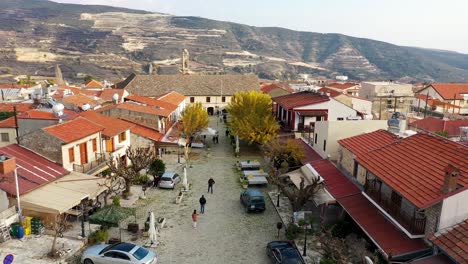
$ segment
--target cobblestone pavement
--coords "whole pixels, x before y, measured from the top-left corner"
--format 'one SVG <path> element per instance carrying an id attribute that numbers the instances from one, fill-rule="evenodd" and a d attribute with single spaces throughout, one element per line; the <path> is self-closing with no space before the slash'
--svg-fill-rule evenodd
<path id="1" fill-rule="evenodd" d="M 178 190 L 152 190 L 146 203 L 154 210 L 156 217 L 163 217 L 167 218 L 166 226 L 161 230 L 159 238 L 160 244 L 156 249 L 161 264 L 178 263 L 247 263 L 251 264 L 260 263 L 269 263 L 265 253 L 265 247 L 268 242 L 276 239 L 276 223 L 280 220 L 267 195 L 268 187 L 261 187 L 265 194 L 267 208 L 264 213 L 245 214 L 239 200 L 241 189 L 238 173 L 234 168 L 234 164 L 237 159 L 233 156 L 232 148 L 224 134 L 225 130 L 223 123 L 216 124 L 216 120 L 212 117 L 211 126 L 220 131 L 219 144 L 212 144 L 211 137 L 207 137 L 210 149 L 193 150 L 200 155 L 193 160 L 192 168 L 188 168 L 187 175 L 192 188 L 189 192 L 185 194 L 181 204 L 175 204 L 175 200 Z M 206 196 L 207 201 L 205 214 L 200 215 L 197 228 L 193 229 L 191 225 L 191 214 L 195 208 L 199 212 L 199 204 L 198 200 L 202 194 Z M 172 156 L 172 161 L 167 161 L 167 170 L 175 170 L 182 175 L 182 166 Z M 207 181 L 211 175 L 216 182 L 213 194 L 207 194 Z M 249 154 L 241 153 L 240 160 L 249 159 L 260 159 L 260 156 L 248 156 Z"/>

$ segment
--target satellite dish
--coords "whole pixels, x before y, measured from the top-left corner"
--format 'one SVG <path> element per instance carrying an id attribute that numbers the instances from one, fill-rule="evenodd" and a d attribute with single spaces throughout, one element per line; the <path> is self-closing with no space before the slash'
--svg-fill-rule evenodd
<path id="1" fill-rule="evenodd" d="M 118 101 L 119 97 L 119 95 L 120 94 L 116 93 L 115 94 L 114 93 L 112 97 L 114 101 Z"/>
<path id="2" fill-rule="evenodd" d="M 90 109 L 90 105 L 89 104 L 86 104 L 82 105 L 81 109 L 84 111 L 86 111 Z"/>
<path id="3" fill-rule="evenodd" d="M 56 104 L 52 107 L 53 112 L 56 113 L 63 112 L 64 108 L 64 105 L 60 103 Z"/>

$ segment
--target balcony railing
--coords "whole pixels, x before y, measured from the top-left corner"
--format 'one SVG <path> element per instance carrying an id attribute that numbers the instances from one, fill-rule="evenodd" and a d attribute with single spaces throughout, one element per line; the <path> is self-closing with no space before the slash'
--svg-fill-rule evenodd
<path id="1" fill-rule="evenodd" d="M 366 185 L 365 189 L 365 193 L 369 196 L 382 208 L 390 215 L 401 225 L 413 235 L 421 235 L 425 233 L 426 217 L 417 217 L 414 215 L 410 215 L 401 210 L 400 206 L 387 199 L 383 199 L 379 190 L 373 188 Z"/>
<path id="2" fill-rule="evenodd" d="M 85 164 L 80 165 L 78 164 L 73 164 L 73 170 L 77 172 L 86 173 L 87 173 L 97 168 L 103 167 L 106 163 L 107 159 L 105 154 L 101 153 L 95 153 L 95 160 L 89 162 Z"/>

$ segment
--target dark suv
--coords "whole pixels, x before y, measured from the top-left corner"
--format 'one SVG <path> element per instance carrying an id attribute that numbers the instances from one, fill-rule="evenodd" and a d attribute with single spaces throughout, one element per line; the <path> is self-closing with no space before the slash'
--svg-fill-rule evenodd
<path id="1" fill-rule="evenodd" d="M 265 209 L 265 202 L 264 195 L 259 190 L 255 189 L 248 189 L 244 191 L 243 191 L 240 196 L 240 200 L 241 202 L 245 207 L 246 212 L 254 211 L 258 211 L 263 212 Z"/>
<path id="2" fill-rule="evenodd" d="M 288 241 L 273 241 L 268 243 L 266 249 L 267 256 L 268 256 L 273 264 L 305 264 L 304 260 L 294 244 Z"/>

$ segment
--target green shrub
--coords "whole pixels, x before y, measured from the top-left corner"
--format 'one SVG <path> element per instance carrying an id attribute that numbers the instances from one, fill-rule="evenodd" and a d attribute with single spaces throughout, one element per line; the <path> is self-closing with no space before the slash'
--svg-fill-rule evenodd
<path id="1" fill-rule="evenodd" d="M 133 183 L 138 185 L 142 185 L 146 184 L 149 180 L 149 179 L 148 175 L 144 174 L 146 175 L 140 175 L 135 178 L 133 182 Z"/>
<path id="2" fill-rule="evenodd" d="M 148 169 L 148 173 L 152 175 L 156 175 L 160 176 L 161 175 L 165 172 L 166 168 L 165 164 L 163 161 L 159 159 L 155 159 L 150 165 Z"/>
<path id="3" fill-rule="evenodd" d="M 320 264 L 334 264 L 337 262 L 332 259 L 328 257 L 324 257 L 320 260 Z"/>
<path id="4" fill-rule="evenodd" d="M 120 202 L 120 197 L 116 196 L 114 198 L 113 196 L 112 204 L 116 206 L 120 206 L 121 205 Z"/>
<path id="5" fill-rule="evenodd" d="M 353 232 L 353 228 L 352 223 L 351 223 L 347 221 L 339 221 L 341 222 L 337 222 L 332 228 L 331 232 L 334 237 L 342 238 L 346 238 L 349 234 Z"/>
<path id="6" fill-rule="evenodd" d="M 286 238 L 289 240 L 294 240 L 298 235 L 301 231 L 301 227 L 300 227 L 295 224 L 291 223 L 287 226 L 286 231 Z"/>
<path id="7" fill-rule="evenodd" d="M 104 242 L 108 241 L 109 235 L 108 230 L 104 228 L 103 229 L 97 230 L 92 236 L 96 241 L 100 242 Z"/>

